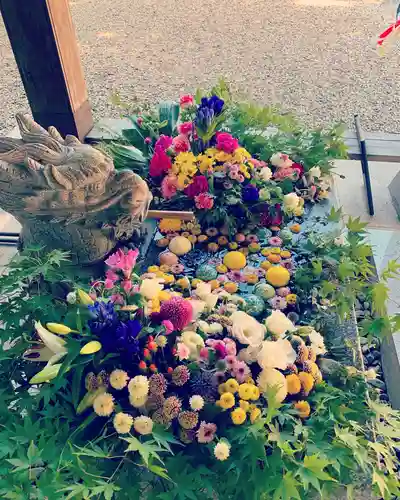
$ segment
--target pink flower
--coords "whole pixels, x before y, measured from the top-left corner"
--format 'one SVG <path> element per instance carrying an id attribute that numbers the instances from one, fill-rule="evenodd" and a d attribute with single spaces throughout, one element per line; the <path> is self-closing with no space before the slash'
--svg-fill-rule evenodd
<path id="1" fill-rule="evenodd" d="M 184 360 L 189 358 L 190 353 L 190 349 L 183 343 L 178 343 L 177 346 L 177 355 L 180 361 Z"/>
<path id="2" fill-rule="evenodd" d="M 237 349 L 236 344 L 233 340 L 229 339 L 225 339 L 224 338 L 226 351 L 228 356 L 235 356 L 237 353 Z"/>
<path id="3" fill-rule="evenodd" d="M 111 279 L 106 279 L 104 283 L 104 288 L 108 290 L 113 288 L 114 286 L 114 281 L 110 280 Z"/>
<path id="4" fill-rule="evenodd" d="M 218 341 L 216 345 L 214 345 L 214 349 L 216 352 L 219 358 L 224 359 L 226 356 L 226 351 L 224 343 L 222 341 Z"/>
<path id="5" fill-rule="evenodd" d="M 151 137 L 146 137 L 144 140 L 145 143 L 147 144 L 151 144 L 152 140 Z"/>
<path id="6" fill-rule="evenodd" d="M 298 175 L 298 171 L 290 167 L 281 167 L 283 168 L 279 168 L 275 171 L 274 176 L 273 176 L 275 180 L 282 180 L 287 178 L 296 179 L 297 179 Z"/>
<path id="7" fill-rule="evenodd" d="M 109 269 L 108 269 L 105 274 L 106 278 L 110 280 L 115 282 L 119 280 L 119 276 L 113 270 Z"/>
<path id="8" fill-rule="evenodd" d="M 188 135 L 193 129 L 193 123 L 191 122 L 185 122 L 177 126 L 179 134 L 183 134 Z"/>
<path id="9" fill-rule="evenodd" d="M 235 377 L 239 383 L 243 383 L 250 374 L 250 370 L 246 363 L 243 361 L 237 361 L 232 370 Z"/>
<path id="10" fill-rule="evenodd" d="M 286 297 L 291 292 L 289 287 L 281 287 L 276 290 L 277 295 L 279 295 L 281 297 Z"/>
<path id="11" fill-rule="evenodd" d="M 174 330 L 174 326 L 170 320 L 163 320 L 161 324 L 164 326 L 165 330 L 165 334 L 167 335 L 171 334 Z"/>
<path id="12" fill-rule="evenodd" d="M 92 300 L 96 301 L 97 299 L 97 294 L 95 292 L 91 292 L 90 294 L 89 292 L 89 296 L 93 299 Z"/>
<path id="13" fill-rule="evenodd" d="M 269 300 L 270 304 L 273 309 L 282 310 L 286 308 L 287 306 L 287 302 L 285 298 L 281 296 L 276 296 Z"/>
<path id="14" fill-rule="evenodd" d="M 193 181 L 186 189 L 185 187 L 184 193 L 190 198 L 194 198 L 200 194 L 208 191 L 209 187 L 207 179 L 204 175 L 200 175 L 195 177 L 194 177 Z"/>
<path id="15" fill-rule="evenodd" d="M 143 119 L 142 117 L 138 117 L 136 121 L 138 126 L 139 126 L 140 128 L 143 123 Z"/>
<path id="16" fill-rule="evenodd" d="M 129 280 L 126 280 L 122 281 L 121 285 L 122 285 L 123 290 L 127 293 L 131 290 L 133 285 L 131 280 L 127 279 Z"/>
<path id="17" fill-rule="evenodd" d="M 190 302 L 182 298 L 183 297 L 176 296 L 162 303 L 160 309 L 160 315 L 162 320 L 170 320 L 175 330 L 181 330 L 191 322 L 193 318 L 193 308 Z"/>
<path id="18" fill-rule="evenodd" d="M 204 421 L 202 421 L 199 428 L 196 433 L 197 437 L 199 443 L 210 443 L 214 438 L 217 428 L 216 424 L 212 423 L 208 423 Z"/>
<path id="19" fill-rule="evenodd" d="M 225 361 L 228 368 L 232 370 L 234 367 L 238 362 L 236 355 L 235 355 L 230 354 L 225 357 Z"/>
<path id="20" fill-rule="evenodd" d="M 241 174 L 239 174 L 237 178 L 238 182 L 243 183 L 245 179 L 243 175 Z"/>
<path id="21" fill-rule="evenodd" d="M 136 263 L 139 252 L 137 249 L 133 250 L 129 250 L 126 254 L 119 248 L 115 253 L 111 254 L 105 262 L 106 264 L 114 270 L 118 269 L 122 270 L 126 278 L 130 277 L 132 270 Z"/>
<path id="22" fill-rule="evenodd" d="M 241 282 L 245 280 L 245 279 L 242 272 L 237 270 L 233 271 L 228 272 L 226 276 L 227 276 L 230 281 L 239 282 Z"/>
<path id="23" fill-rule="evenodd" d="M 195 197 L 195 202 L 196 208 L 200 209 L 209 210 L 214 206 L 214 200 L 212 196 L 210 194 L 206 193 L 201 193 Z"/>
<path id="24" fill-rule="evenodd" d="M 164 151 L 165 151 L 170 148 L 173 142 L 173 138 L 169 136 L 164 135 L 160 135 L 160 136 L 156 142 L 155 147 L 155 149 L 161 149 Z"/>
<path id="25" fill-rule="evenodd" d="M 119 305 L 124 305 L 124 299 L 122 295 L 118 293 L 116 294 L 111 295 L 110 299 L 114 304 Z"/>
<path id="26" fill-rule="evenodd" d="M 159 147 L 156 148 L 152 158 L 151 157 L 149 168 L 149 172 L 150 176 L 155 177 L 159 177 L 164 174 L 170 170 L 172 165 L 171 158 L 167 155 L 165 151 Z"/>
<path id="27" fill-rule="evenodd" d="M 216 145 L 217 149 L 221 150 L 227 153 L 233 153 L 239 146 L 238 140 L 234 138 L 231 134 L 223 132 L 218 132 L 216 135 L 217 144 Z"/>
<path id="28" fill-rule="evenodd" d="M 175 153 L 177 153 L 186 152 L 190 150 L 190 144 L 188 139 L 186 135 L 182 134 L 181 134 L 173 138 L 173 146 Z"/>
<path id="29" fill-rule="evenodd" d="M 178 178 L 174 175 L 169 175 L 165 176 L 161 184 L 161 189 L 162 195 L 165 199 L 169 199 L 173 197 L 177 192 L 178 188 Z"/>
<path id="30" fill-rule="evenodd" d="M 194 105 L 194 100 L 193 96 L 188 94 L 189 95 L 184 95 L 180 97 L 180 105 L 181 109 L 185 109 L 190 107 Z"/>
<path id="31" fill-rule="evenodd" d="M 268 243 L 272 246 L 276 247 L 280 247 L 282 245 L 283 241 L 280 237 L 276 236 L 272 236 L 274 237 L 269 238 Z"/>

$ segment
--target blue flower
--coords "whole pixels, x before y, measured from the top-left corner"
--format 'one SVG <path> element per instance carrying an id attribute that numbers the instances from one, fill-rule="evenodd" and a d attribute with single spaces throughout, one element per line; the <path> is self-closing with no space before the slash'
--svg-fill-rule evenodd
<path id="1" fill-rule="evenodd" d="M 115 344 L 113 348 L 114 349 L 126 351 L 129 355 L 137 355 L 140 350 L 138 336 L 142 328 L 141 323 L 137 320 L 129 320 L 125 323 L 121 322 L 117 328 L 115 332 L 114 339 Z"/>
<path id="2" fill-rule="evenodd" d="M 217 96 L 213 94 L 210 98 L 204 97 L 201 99 L 201 103 L 199 107 L 199 110 L 203 110 L 207 109 L 212 110 L 214 115 L 217 116 L 222 112 L 224 105 L 224 101 Z"/>
<path id="3" fill-rule="evenodd" d="M 259 197 L 259 192 L 255 185 L 249 184 L 242 188 L 242 198 L 244 202 L 253 202 L 258 201 Z"/>
<path id="4" fill-rule="evenodd" d="M 215 118 L 221 114 L 223 110 L 224 105 L 224 101 L 217 96 L 215 95 L 208 98 L 204 96 L 201 100 L 201 103 L 198 108 L 195 119 L 195 125 L 198 131 L 206 133 L 211 126 Z"/>
<path id="5" fill-rule="evenodd" d="M 118 323 L 118 318 L 117 314 L 114 309 L 114 305 L 111 301 L 109 302 L 97 302 L 93 305 L 88 306 L 89 311 L 92 318 L 88 322 L 91 332 L 99 336 L 104 330 L 111 330 L 115 329 Z"/>

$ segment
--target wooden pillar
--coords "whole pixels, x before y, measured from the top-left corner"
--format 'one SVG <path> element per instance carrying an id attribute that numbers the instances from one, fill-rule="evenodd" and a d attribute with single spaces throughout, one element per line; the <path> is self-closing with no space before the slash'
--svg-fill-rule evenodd
<path id="1" fill-rule="evenodd" d="M 35 121 L 47 128 L 51 125 L 55 126 L 62 135 L 73 134 L 83 139 L 93 126 L 93 121 L 82 68 L 73 24 L 67 0 L 0 0 L 0 9 Z"/>

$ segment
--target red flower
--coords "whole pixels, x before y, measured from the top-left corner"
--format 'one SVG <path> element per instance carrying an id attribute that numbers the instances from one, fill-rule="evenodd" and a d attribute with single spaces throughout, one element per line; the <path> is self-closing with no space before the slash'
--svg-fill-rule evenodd
<path id="1" fill-rule="evenodd" d="M 209 187 L 208 182 L 206 177 L 202 175 L 201 175 L 194 177 L 193 181 L 184 191 L 185 194 L 190 198 L 194 198 L 201 193 L 206 192 L 208 191 Z"/>
<path id="2" fill-rule="evenodd" d="M 291 168 L 298 171 L 298 178 L 299 178 L 303 175 L 304 171 L 304 167 L 299 163 L 293 163 L 291 166 Z"/>
<path id="3" fill-rule="evenodd" d="M 193 131 L 193 123 L 191 122 L 185 122 L 177 126 L 179 134 L 184 134 L 186 135 Z"/>
<path id="4" fill-rule="evenodd" d="M 194 105 L 194 99 L 192 95 L 184 95 L 180 97 L 180 107 L 183 109 L 190 107 Z"/>
<path id="5" fill-rule="evenodd" d="M 160 146 L 156 148 L 154 154 L 150 162 L 149 171 L 150 176 L 154 177 L 158 177 L 166 173 L 172 166 L 171 159 Z"/>
<path id="6" fill-rule="evenodd" d="M 278 226 L 282 223 L 283 219 L 283 215 L 280 204 L 277 204 L 273 207 L 269 207 L 269 209 L 264 212 L 261 217 L 261 222 L 262 226 L 267 227 L 274 226 Z"/>
<path id="7" fill-rule="evenodd" d="M 210 194 L 202 192 L 204 193 L 201 193 L 195 197 L 195 202 L 196 208 L 201 209 L 208 210 L 212 209 L 214 205 L 214 200 L 213 198 Z"/>
<path id="8" fill-rule="evenodd" d="M 231 134 L 223 132 L 218 132 L 216 135 L 217 144 L 216 145 L 217 149 L 222 150 L 227 153 L 233 153 L 239 146 L 238 140 L 234 138 Z"/>
<path id="9" fill-rule="evenodd" d="M 175 296 L 168 300 L 161 303 L 160 314 L 162 320 L 169 320 L 172 324 L 175 330 L 181 330 L 191 322 L 193 318 L 193 309 L 191 303 L 181 297 Z"/>

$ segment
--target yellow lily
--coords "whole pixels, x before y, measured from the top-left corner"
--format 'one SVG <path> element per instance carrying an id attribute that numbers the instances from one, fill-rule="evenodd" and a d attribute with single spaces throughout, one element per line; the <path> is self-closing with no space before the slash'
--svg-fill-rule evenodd
<path id="1" fill-rule="evenodd" d="M 91 341 L 83 346 L 80 351 L 80 354 L 86 355 L 93 354 L 97 352 L 102 348 L 102 344 L 100 342 L 96 341 Z"/>
<path id="2" fill-rule="evenodd" d="M 78 289 L 77 292 L 79 298 L 81 303 L 85 305 L 92 305 L 94 304 L 94 300 L 84 291 L 82 289 Z"/>
<path id="3" fill-rule="evenodd" d="M 31 384 L 40 384 L 46 382 L 48 382 L 56 377 L 62 365 L 59 363 L 60 364 L 48 365 L 42 370 L 32 377 L 29 382 Z"/>
<path id="4" fill-rule="evenodd" d="M 68 334 L 72 332 L 77 332 L 77 331 L 72 329 L 65 325 L 56 323 L 47 323 L 46 325 L 48 330 L 53 333 L 64 335 Z"/>

